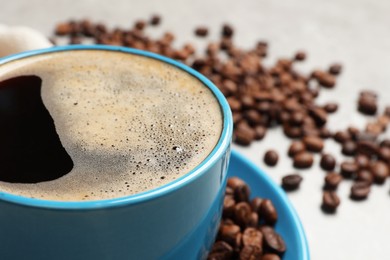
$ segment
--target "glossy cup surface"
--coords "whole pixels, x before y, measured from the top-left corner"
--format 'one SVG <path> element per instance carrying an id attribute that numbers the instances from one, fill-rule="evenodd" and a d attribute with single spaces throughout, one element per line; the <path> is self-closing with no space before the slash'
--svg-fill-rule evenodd
<path id="1" fill-rule="evenodd" d="M 63 202 L 33 199 L 2 192 L 0 192 L 0 259 L 199 259 L 204 258 L 215 237 L 221 213 L 224 187 L 226 183 L 227 168 L 229 160 L 233 124 L 229 106 L 221 92 L 205 77 L 183 64 L 162 56 L 144 51 L 122 47 L 98 45 L 72 45 L 74 46 L 56 47 L 21 53 L 0 59 L 0 66 L 6 66 L 7 62 L 28 57 L 47 53 L 89 49 L 128 53 L 155 59 L 172 65 L 197 78 L 212 91 L 220 105 L 223 116 L 223 128 L 219 142 L 208 157 L 194 169 L 180 178 L 164 186 L 135 195 L 106 200 L 79 202 Z"/>

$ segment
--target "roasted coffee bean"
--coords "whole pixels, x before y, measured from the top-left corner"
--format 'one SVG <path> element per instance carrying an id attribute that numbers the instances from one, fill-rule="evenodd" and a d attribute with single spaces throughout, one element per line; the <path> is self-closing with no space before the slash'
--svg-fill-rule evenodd
<path id="1" fill-rule="evenodd" d="M 323 127 L 323 128 L 320 129 L 320 133 L 319 133 L 321 138 L 326 139 L 331 137 L 332 135 L 332 134 L 329 129 Z"/>
<path id="2" fill-rule="evenodd" d="M 288 156 L 292 157 L 301 152 L 305 151 L 306 148 L 304 143 L 301 141 L 293 141 L 289 147 L 288 152 Z"/>
<path id="3" fill-rule="evenodd" d="M 379 146 L 373 141 L 358 141 L 357 144 L 357 153 L 363 154 L 368 156 L 370 157 L 377 156 L 379 150 Z"/>
<path id="4" fill-rule="evenodd" d="M 303 179 L 300 175 L 296 174 L 289 174 L 291 175 L 287 175 L 282 178 L 282 185 L 281 183 L 282 188 L 286 191 L 293 191 L 298 189 Z"/>
<path id="5" fill-rule="evenodd" d="M 320 166 L 323 170 L 330 171 L 334 170 L 334 169 L 336 165 L 336 161 L 333 155 L 329 154 L 323 154 L 320 161 Z"/>
<path id="6" fill-rule="evenodd" d="M 324 212 L 329 213 L 335 213 L 335 212 L 337 208 L 340 204 L 340 200 L 337 194 L 333 191 L 324 191 L 323 194 L 323 198 L 321 207 Z"/>
<path id="7" fill-rule="evenodd" d="M 251 126 L 261 125 L 263 121 L 262 115 L 256 110 L 252 109 L 245 111 L 244 116 L 245 118 Z"/>
<path id="8" fill-rule="evenodd" d="M 286 250 L 286 246 L 284 241 L 280 235 L 270 226 L 263 226 L 259 229 L 262 233 L 264 238 L 265 246 L 269 251 L 277 253 L 284 253 Z"/>
<path id="9" fill-rule="evenodd" d="M 247 227 L 257 227 L 259 223 L 259 217 L 257 213 L 256 212 L 252 212 L 250 215 L 250 216 L 247 223 Z"/>
<path id="10" fill-rule="evenodd" d="M 250 145 L 255 138 L 256 133 L 255 132 L 252 128 L 245 123 L 244 124 L 240 123 L 236 128 L 236 130 L 234 135 L 234 139 L 236 143 L 243 146 L 247 146 Z"/>
<path id="11" fill-rule="evenodd" d="M 308 152 L 303 152 L 296 154 L 293 158 L 293 166 L 296 168 L 301 169 L 310 168 L 312 165 L 314 160 L 312 154 Z"/>
<path id="12" fill-rule="evenodd" d="M 263 235 L 258 229 L 251 227 L 244 229 L 244 231 L 242 237 L 242 241 L 244 248 L 245 246 L 258 247 L 262 252 L 263 239 Z"/>
<path id="13" fill-rule="evenodd" d="M 371 96 L 364 95 L 360 97 L 358 101 L 358 111 L 366 115 L 375 115 L 377 112 L 377 101 L 375 96 L 375 98 Z"/>
<path id="14" fill-rule="evenodd" d="M 359 154 L 355 157 L 355 161 L 360 169 L 367 168 L 369 166 L 370 162 L 369 158 L 365 155 L 363 154 Z"/>
<path id="15" fill-rule="evenodd" d="M 338 108 L 338 104 L 336 103 L 331 102 L 326 104 L 325 104 L 323 108 L 327 113 L 332 113 L 336 112 Z"/>
<path id="16" fill-rule="evenodd" d="M 232 197 L 228 196 L 225 195 L 223 206 L 223 210 L 222 214 L 224 218 L 232 218 L 234 214 L 235 204 L 236 203 L 235 201 Z"/>
<path id="17" fill-rule="evenodd" d="M 336 64 L 332 64 L 329 68 L 329 73 L 333 75 L 339 75 L 341 73 L 342 69 L 342 65 L 338 63 L 334 63 Z"/>
<path id="18" fill-rule="evenodd" d="M 356 178 L 357 181 L 362 181 L 366 182 L 370 184 L 373 183 L 373 179 L 374 179 L 373 175 L 369 170 L 365 169 L 362 169 L 358 171 Z"/>
<path id="19" fill-rule="evenodd" d="M 356 182 L 352 185 L 350 194 L 350 198 L 354 200 L 362 200 L 366 199 L 370 191 L 370 183 L 363 181 L 359 181 L 357 182 Z"/>
<path id="20" fill-rule="evenodd" d="M 340 172 L 341 174 L 344 178 L 349 179 L 354 178 L 357 173 L 357 172 L 359 168 L 356 162 L 352 161 L 345 161 L 341 163 L 340 168 Z"/>
<path id="21" fill-rule="evenodd" d="M 262 251 L 257 247 L 248 246 L 244 246 L 239 254 L 239 260 L 251 260 L 260 259 L 262 254 Z"/>
<path id="22" fill-rule="evenodd" d="M 335 85 L 336 81 L 335 77 L 331 74 L 324 71 L 316 70 L 312 72 L 312 77 L 316 79 L 320 85 L 326 88 L 333 88 Z"/>
<path id="23" fill-rule="evenodd" d="M 385 139 L 380 142 L 380 147 L 385 147 L 390 148 L 390 139 Z"/>
<path id="24" fill-rule="evenodd" d="M 294 60 L 299 61 L 304 61 L 306 58 L 306 53 L 304 51 L 300 51 L 296 53 L 294 57 Z"/>
<path id="25" fill-rule="evenodd" d="M 218 241 L 216 242 L 215 242 L 207 258 L 207 260 L 228 260 L 232 258 L 233 254 L 233 247 L 231 246 L 227 243 L 223 241 Z"/>
<path id="26" fill-rule="evenodd" d="M 246 227 L 249 221 L 250 221 L 251 209 L 251 208 L 248 202 L 240 202 L 235 205 L 234 214 L 234 218 L 233 218 L 238 225 L 242 228 Z"/>
<path id="27" fill-rule="evenodd" d="M 303 141 L 305 145 L 307 150 L 313 152 L 321 152 L 324 146 L 324 143 L 322 139 L 318 137 L 314 136 L 307 136 L 303 138 Z"/>
<path id="28" fill-rule="evenodd" d="M 265 153 L 264 158 L 265 165 L 266 164 L 269 166 L 275 166 L 277 164 L 278 160 L 279 157 L 277 152 L 274 150 L 269 150 Z"/>
<path id="29" fill-rule="evenodd" d="M 219 239 L 233 246 L 235 245 L 236 237 L 240 232 L 240 230 L 241 230 L 239 226 L 234 224 L 221 224 L 218 235 Z"/>
<path id="30" fill-rule="evenodd" d="M 359 141 L 372 142 L 376 142 L 378 136 L 374 134 L 366 132 L 361 132 L 356 135 L 356 140 Z"/>
<path id="31" fill-rule="evenodd" d="M 290 125 L 297 126 L 301 126 L 303 124 L 305 116 L 303 112 L 298 111 L 294 111 L 296 112 L 291 113 L 291 115 L 289 119 L 289 121 Z"/>
<path id="32" fill-rule="evenodd" d="M 303 136 L 302 128 L 301 127 L 297 127 L 291 126 L 287 124 L 284 124 L 283 127 L 283 131 L 286 136 L 290 138 L 299 138 Z"/>
<path id="33" fill-rule="evenodd" d="M 71 34 L 72 30 L 72 25 L 70 23 L 64 22 L 66 23 L 61 23 L 57 24 L 55 31 L 55 34 L 57 35 L 64 36 L 62 35 L 67 35 Z"/>
<path id="34" fill-rule="evenodd" d="M 225 37 L 229 38 L 233 36 L 234 31 L 232 26 L 228 24 L 224 24 L 222 28 L 222 36 Z"/>
<path id="35" fill-rule="evenodd" d="M 380 147 L 379 150 L 378 155 L 379 159 L 389 164 L 390 162 L 390 148 L 386 147 Z"/>
<path id="36" fill-rule="evenodd" d="M 281 260 L 280 256 L 276 254 L 272 254 L 266 253 L 268 254 L 264 254 L 261 258 L 261 260 Z"/>
<path id="37" fill-rule="evenodd" d="M 252 211 L 257 213 L 260 214 L 261 214 L 260 210 L 262 201 L 263 201 L 263 199 L 258 197 L 254 197 L 256 198 L 252 199 L 251 204 L 250 203 Z"/>
<path id="38" fill-rule="evenodd" d="M 381 161 L 377 161 L 373 163 L 371 167 L 371 171 L 373 175 L 374 179 L 374 183 L 379 184 L 383 184 L 389 175 L 389 169 L 388 164 L 385 163 Z"/>
<path id="39" fill-rule="evenodd" d="M 352 140 L 357 141 L 358 135 L 360 134 L 360 130 L 358 128 L 351 126 L 347 128 L 347 131 L 350 135 Z"/>
<path id="40" fill-rule="evenodd" d="M 255 139 L 258 140 L 262 140 L 265 136 L 267 132 L 267 128 L 264 126 L 259 125 L 254 128 L 255 134 Z"/>
<path id="41" fill-rule="evenodd" d="M 249 200 L 250 193 L 250 189 L 248 185 L 242 180 L 241 179 L 236 177 L 233 177 L 228 179 L 227 186 L 233 189 L 234 191 L 234 198 L 236 202 L 247 201 Z"/>
<path id="42" fill-rule="evenodd" d="M 149 20 L 150 25 L 155 26 L 159 25 L 161 22 L 161 17 L 158 15 L 153 15 L 150 20 L 150 22 Z"/>
<path id="43" fill-rule="evenodd" d="M 356 154 L 357 150 L 357 146 L 356 142 L 355 142 L 351 140 L 346 140 L 342 145 L 342 154 L 346 155 L 347 156 L 352 156 Z"/>
<path id="44" fill-rule="evenodd" d="M 373 122 L 371 123 L 367 123 L 365 131 L 368 133 L 370 133 L 376 136 L 380 135 L 384 130 L 384 128 L 381 124 Z"/>
<path id="45" fill-rule="evenodd" d="M 319 107 L 313 107 L 315 108 L 310 108 L 308 109 L 309 115 L 313 118 L 315 122 L 318 127 L 322 127 L 327 121 L 327 114 L 325 110 Z"/>
<path id="46" fill-rule="evenodd" d="M 333 172 L 326 174 L 324 181 L 325 179 L 325 183 L 324 188 L 326 190 L 333 190 L 337 189 L 337 188 L 339 184 L 342 180 L 343 178 L 340 174 Z"/>
<path id="47" fill-rule="evenodd" d="M 351 139 L 351 134 L 349 132 L 345 131 L 337 131 L 334 135 L 333 137 L 335 141 L 339 143 L 343 143 L 346 142 L 346 141 Z"/>
<path id="48" fill-rule="evenodd" d="M 201 26 L 203 27 L 199 27 L 195 29 L 195 35 L 199 36 L 200 37 L 204 37 L 208 35 L 208 28 L 206 27 Z"/>
<path id="49" fill-rule="evenodd" d="M 260 207 L 260 217 L 263 218 L 266 224 L 273 225 L 275 224 L 278 218 L 278 215 L 276 210 L 271 200 L 267 199 L 263 199 L 263 200 Z"/>

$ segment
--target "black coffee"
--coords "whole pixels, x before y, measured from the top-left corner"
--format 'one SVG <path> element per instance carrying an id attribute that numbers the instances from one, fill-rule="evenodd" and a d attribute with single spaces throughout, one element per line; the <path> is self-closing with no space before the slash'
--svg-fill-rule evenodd
<path id="1" fill-rule="evenodd" d="M 63 147 L 56 132 L 53 120 L 43 103 L 41 97 L 41 79 L 36 76 L 21 76 L 0 82 L 0 118 L 1 122 L 0 133 L 0 181 L 23 183 L 33 183 L 52 180 L 56 179 L 70 172 L 73 166 L 73 162 Z"/>

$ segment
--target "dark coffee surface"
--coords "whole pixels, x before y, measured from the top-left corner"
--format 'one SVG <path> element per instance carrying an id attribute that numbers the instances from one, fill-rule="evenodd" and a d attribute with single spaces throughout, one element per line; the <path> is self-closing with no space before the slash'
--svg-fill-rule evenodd
<path id="1" fill-rule="evenodd" d="M 53 120 L 43 103 L 40 95 L 41 87 L 41 79 L 36 76 L 22 76 L 0 82 L 0 119 L 1 123 L 0 132 L 0 180 L 8 182 L 29 183 L 34 183 L 56 179 L 68 173 L 73 168 L 73 162 L 63 147 L 56 132 Z"/>

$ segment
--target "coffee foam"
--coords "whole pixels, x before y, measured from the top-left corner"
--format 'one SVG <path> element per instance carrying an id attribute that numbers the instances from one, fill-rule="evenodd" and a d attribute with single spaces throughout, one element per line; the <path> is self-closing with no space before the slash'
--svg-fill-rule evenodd
<path id="1" fill-rule="evenodd" d="M 0 67 L 0 81 L 22 75 L 36 75 L 42 78 L 41 94 L 44 103 L 52 117 L 62 145 L 73 160 L 74 166 L 71 172 L 56 180 L 32 184 L 25 184 L 0 182 L 0 190 L 19 195 L 50 200 L 73 201 L 107 199 L 140 193 L 166 184 L 184 175 L 201 163 L 211 152 L 219 140 L 223 125 L 221 109 L 212 92 L 197 79 L 175 67 L 156 60 L 135 55 L 116 52 L 92 50 L 79 50 L 75 51 L 51 53 L 11 62 Z"/>

